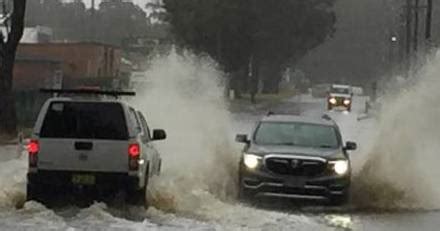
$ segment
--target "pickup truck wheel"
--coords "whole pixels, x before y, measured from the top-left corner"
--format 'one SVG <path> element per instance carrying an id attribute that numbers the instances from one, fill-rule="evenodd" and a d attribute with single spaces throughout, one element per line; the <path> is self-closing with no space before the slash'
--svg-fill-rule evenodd
<path id="1" fill-rule="evenodd" d="M 131 205 L 139 206 L 143 206 L 146 210 L 148 207 L 148 202 L 146 198 L 146 196 L 148 184 L 149 174 L 148 176 L 149 171 L 149 167 L 148 166 L 145 174 L 145 178 L 146 177 L 144 186 L 140 189 L 135 190 L 128 193 L 127 194 L 127 203 Z"/>
<path id="2" fill-rule="evenodd" d="M 157 173 L 158 177 L 160 175 L 162 166 L 162 159 L 159 160 L 159 161 Z"/>
<path id="3" fill-rule="evenodd" d="M 27 183 L 26 201 L 31 201 L 33 200 L 41 202 L 43 198 L 42 199 L 43 192 L 41 188 L 38 185 L 30 183 Z"/>

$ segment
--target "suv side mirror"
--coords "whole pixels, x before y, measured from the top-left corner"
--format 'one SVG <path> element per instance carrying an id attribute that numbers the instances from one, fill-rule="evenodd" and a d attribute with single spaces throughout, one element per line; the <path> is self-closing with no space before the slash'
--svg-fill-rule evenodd
<path id="1" fill-rule="evenodd" d="M 162 140 L 166 139 L 167 136 L 165 131 L 161 129 L 157 129 L 153 130 L 153 140 Z"/>
<path id="2" fill-rule="evenodd" d="M 357 144 L 354 142 L 346 142 L 345 150 L 349 151 L 356 150 L 357 148 Z"/>
<path id="3" fill-rule="evenodd" d="M 243 134 L 238 134 L 235 139 L 235 141 L 240 143 L 244 143 L 248 144 L 250 142 L 247 135 Z"/>

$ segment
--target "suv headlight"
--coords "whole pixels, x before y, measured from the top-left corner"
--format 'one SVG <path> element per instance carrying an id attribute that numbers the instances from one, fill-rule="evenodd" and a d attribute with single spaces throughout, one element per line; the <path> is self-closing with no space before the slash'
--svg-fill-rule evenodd
<path id="1" fill-rule="evenodd" d="M 351 100 L 349 99 L 345 99 L 343 102 L 344 105 L 349 105 L 351 102 Z"/>
<path id="2" fill-rule="evenodd" d="M 245 153 L 243 157 L 243 162 L 246 167 L 250 169 L 254 169 L 258 167 L 260 164 L 260 160 L 261 162 L 262 158 L 263 157 L 252 154 L 247 154 Z"/>
<path id="3" fill-rule="evenodd" d="M 328 100 L 330 104 L 334 104 L 333 105 L 337 103 L 337 102 L 336 98 L 333 97 Z"/>
<path id="4" fill-rule="evenodd" d="M 331 167 L 334 171 L 336 173 L 339 175 L 344 175 L 348 173 L 349 168 L 349 164 L 348 160 L 338 160 L 334 161 L 329 161 L 329 163 Z"/>

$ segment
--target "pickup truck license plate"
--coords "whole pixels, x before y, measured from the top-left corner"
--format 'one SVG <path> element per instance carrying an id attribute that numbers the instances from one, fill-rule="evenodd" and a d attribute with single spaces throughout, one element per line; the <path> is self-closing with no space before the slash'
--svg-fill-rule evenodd
<path id="1" fill-rule="evenodd" d="M 74 176 L 73 174 L 71 179 L 73 184 L 78 185 L 94 185 L 96 180 L 94 175 L 80 174 L 75 174 Z"/>

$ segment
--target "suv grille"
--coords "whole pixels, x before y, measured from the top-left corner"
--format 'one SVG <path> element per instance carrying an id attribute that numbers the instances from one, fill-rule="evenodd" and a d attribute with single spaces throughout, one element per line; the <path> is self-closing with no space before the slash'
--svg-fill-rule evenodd
<path id="1" fill-rule="evenodd" d="M 343 103 L 345 99 L 345 97 L 335 97 L 336 101 L 337 99 L 337 104 L 343 104 Z"/>
<path id="2" fill-rule="evenodd" d="M 326 168 L 326 163 L 318 160 L 309 160 L 301 159 L 297 158 L 297 159 L 277 157 L 271 157 L 266 159 L 265 163 L 267 169 L 274 173 L 283 175 L 300 176 L 306 176 L 311 177 L 320 175 L 325 172 Z"/>

